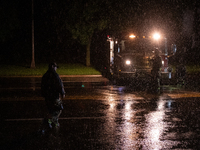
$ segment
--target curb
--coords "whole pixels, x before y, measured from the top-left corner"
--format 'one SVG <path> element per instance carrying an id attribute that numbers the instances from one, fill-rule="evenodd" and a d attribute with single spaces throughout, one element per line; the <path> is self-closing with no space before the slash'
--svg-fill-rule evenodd
<path id="1" fill-rule="evenodd" d="M 102 77 L 102 75 L 58 75 L 61 77 Z"/>
<path id="2" fill-rule="evenodd" d="M 102 75 L 58 75 L 62 78 L 67 77 L 102 77 Z M 33 77 L 37 78 L 41 78 L 42 76 L 43 75 L 39 76 L 0 76 L 0 78 L 33 78 Z"/>

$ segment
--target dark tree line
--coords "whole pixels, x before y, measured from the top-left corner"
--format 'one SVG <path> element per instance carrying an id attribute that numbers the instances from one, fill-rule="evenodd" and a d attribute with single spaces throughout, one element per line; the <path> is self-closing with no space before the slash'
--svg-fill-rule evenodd
<path id="1" fill-rule="evenodd" d="M 81 0 L 77 1 L 63 0 L 48 0 L 44 1 L 38 0 L 34 0 L 35 38 L 35 56 L 36 62 L 45 62 L 53 60 L 64 62 L 79 62 L 89 66 L 98 59 L 101 59 L 106 50 L 106 34 L 116 34 L 120 32 L 139 32 L 147 35 L 156 30 L 164 34 L 169 39 L 169 43 L 176 43 L 180 49 L 185 46 L 189 47 L 187 43 L 189 38 L 183 31 L 184 23 L 184 15 L 187 9 L 193 11 L 194 6 L 196 8 L 197 3 L 175 0 L 177 1 L 147 0 L 125 0 L 121 1 L 117 0 L 95 0 Z M 30 62 L 31 58 L 31 0 L 16 1 L 9 2 L 5 0 L 1 2 L 0 9 L 0 18 L 1 22 L 0 27 L 1 60 L 5 60 L 4 58 L 10 56 L 11 60 L 7 59 L 9 62 L 10 60 Z M 197 28 L 194 23 L 192 25 L 192 30 Z"/>

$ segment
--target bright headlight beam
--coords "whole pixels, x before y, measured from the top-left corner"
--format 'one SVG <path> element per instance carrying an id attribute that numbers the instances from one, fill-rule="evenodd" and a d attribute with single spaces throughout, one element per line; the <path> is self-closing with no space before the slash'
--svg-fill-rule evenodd
<path id="1" fill-rule="evenodd" d="M 126 62 L 127 65 L 130 65 L 131 63 L 128 59 Z"/>
<path id="2" fill-rule="evenodd" d="M 128 37 L 133 38 L 137 37 L 136 36 L 132 34 Z"/>
<path id="3" fill-rule="evenodd" d="M 160 39 L 160 34 L 156 33 L 153 35 L 154 40 L 155 39 L 156 40 Z"/>

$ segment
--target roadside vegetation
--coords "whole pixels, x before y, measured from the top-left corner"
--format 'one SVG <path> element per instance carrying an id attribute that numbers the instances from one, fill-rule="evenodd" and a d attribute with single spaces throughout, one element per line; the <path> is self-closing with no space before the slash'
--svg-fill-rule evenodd
<path id="1" fill-rule="evenodd" d="M 5 65 L 1 64 L 0 67 L 1 71 L 0 72 L 0 76 L 40 76 L 44 74 L 48 69 L 48 64 L 36 64 L 36 68 L 35 69 L 31 69 L 30 66 L 22 65 Z M 87 67 L 81 64 L 58 64 L 59 68 L 57 69 L 57 73 L 60 75 L 100 75 L 101 73 L 95 69 L 91 67 Z"/>
<path id="2" fill-rule="evenodd" d="M 200 74 L 200 65 L 186 65 L 185 68 L 186 66 L 186 70 L 187 74 Z M 172 70 L 172 71 L 174 74 L 176 70 L 176 66 L 172 66 L 171 64 Z"/>
<path id="3" fill-rule="evenodd" d="M 195 65 L 191 66 L 193 65 L 188 65 L 187 67 L 186 65 L 186 70 L 188 74 L 200 74 L 200 66 L 199 65 Z"/>
<path id="4" fill-rule="evenodd" d="M 44 74 L 47 70 L 48 68 L 48 64 L 36 64 L 36 68 L 35 69 L 31 69 L 30 66 L 24 65 L 8 65 L 0 64 L 0 70 L 1 68 L 0 75 L 1 76 L 40 76 Z M 62 63 L 57 65 L 60 67 L 57 69 L 57 73 L 60 75 L 101 75 L 101 72 L 98 71 L 92 67 L 87 67 L 81 64 L 66 64 Z M 187 74 L 200 74 L 200 66 L 198 65 L 194 66 L 192 65 L 188 65 L 187 64 L 186 69 Z M 176 67 L 174 66 L 170 66 L 173 68 L 171 72 L 175 73 Z"/>

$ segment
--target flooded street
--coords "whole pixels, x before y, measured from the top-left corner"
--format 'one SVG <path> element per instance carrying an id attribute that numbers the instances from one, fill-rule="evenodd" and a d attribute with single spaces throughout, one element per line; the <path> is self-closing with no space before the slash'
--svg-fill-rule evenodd
<path id="1" fill-rule="evenodd" d="M 87 78 L 81 79 L 63 78 L 66 94 L 64 101 L 63 99 L 64 109 L 59 120 L 60 124 L 60 128 L 56 129 L 46 129 L 42 134 L 40 131 L 43 118 L 47 111 L 44 100 L 40 94 L 40 78 L 34 78 L 20 79 L 11 78 L 7 79 L 1 79 L 0 95 L 1 93 L 0 108 L 1 122 L 0 137 L 1 141 L 0 146 L 1 149 L 71 149 L 105 150 L 109 149 L 118 150 L 147 150 L 180 149 L 200 149 L 200 93 L 186 90 L 175 86 L 162 86 L 163 90 L 162 94 L 151 94 L 144 91 L 137 91 L 128 86 L 119 86 L 111 84 L 108 80 L 97 78 Z"/>

